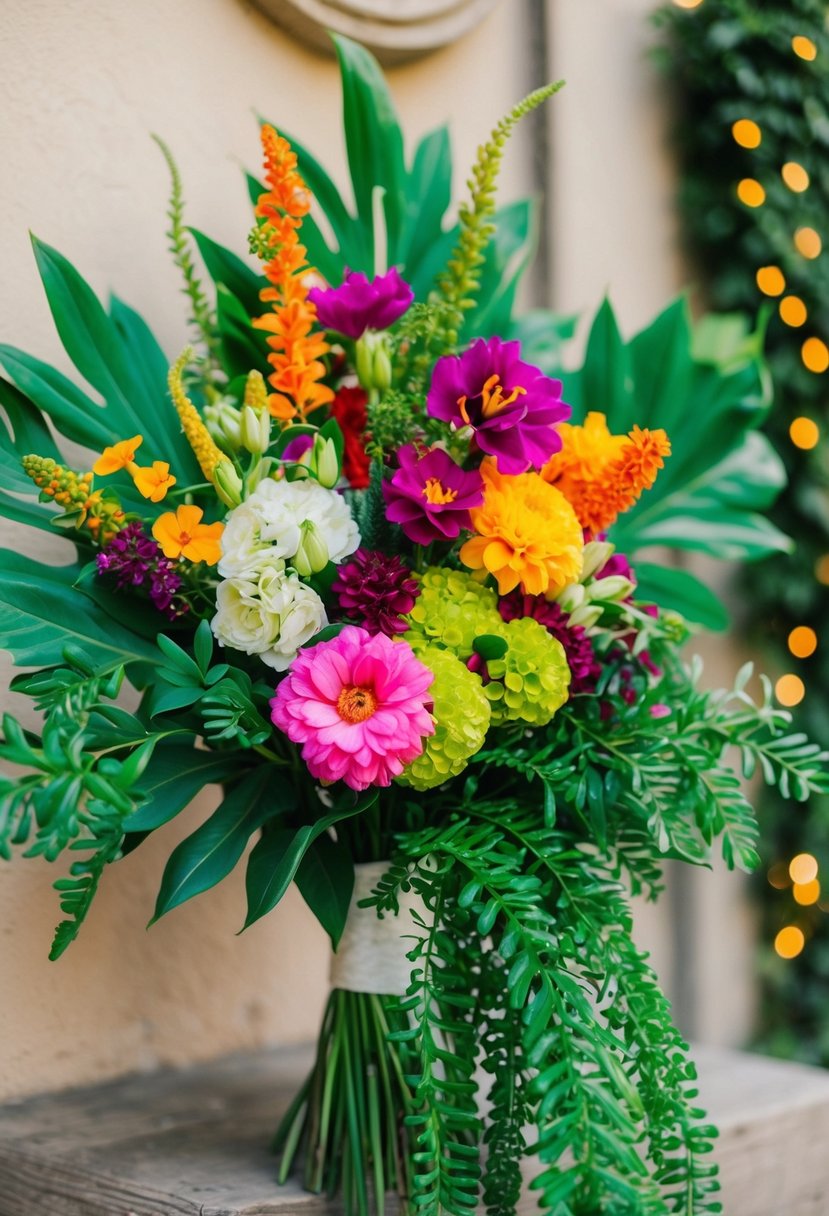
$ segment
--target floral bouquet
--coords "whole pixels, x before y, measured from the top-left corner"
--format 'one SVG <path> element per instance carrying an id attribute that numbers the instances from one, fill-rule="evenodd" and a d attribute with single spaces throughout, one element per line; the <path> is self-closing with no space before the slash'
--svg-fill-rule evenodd
<path id="1" fill-rule="evenodd" d="M 66 566 L 45 565 L 16 550 L 0 554 L 2 642 L 28 670 L 13 681 L 44 713 L 39 737 L 6 714 L 0 755 L 25 771 L 0 785 L 0 854 L 75 858 L 56 884 L 63 912 L 51 957 L 75 938 L 106 868 L 182 810 L 206 783 L 224 786 L 219 808 L 170 855 L 153 919 L 222 880 L 255 837 L 247 863 L 248 926 L 271 910 L 294 881 L 333 942 L 332 988 L 311 1073 L 276 1132 L 280 1180 L 298 1169 L 308 1190 L 339 1195 L 350 1216 L 382 1211 L 390 1190 L 408 1213 L 514 1213 L 526 1178 L 550 1214 L 720 1212 L 709 1128 L 695 1106 L 694 1070 L 651 969 L 631 938 L 630 894 L 658 895 L 665 857 L 705 865 L 717 837 L 729 866 L 755 864 L 755 821 L 739 780 L 755 769 L 799 799 L 826 787 L 825 753 L 795 734 L 764 683 L 759 705 L 747 693 L 748 669 L 731 692 L 705 692 L 679 652 L 694 624 L 724 625 L 722 605 L 691 573 L 630 556 L 654 544 L 752 558 L 788 544 L 760 514 L 781 484 L 780 463 L 756 429 L 769 405 L 757 338 L 733 318 L 690 326 L 681 302 L 626 346 L 605 303 L 594 321 L 583 369 L 555 375 L 570 323 L 542 312 L 514 316 L 515 287 L 532 238 L 528 204 L 495 210 L 494 185 L 504 143 L 514 122 L 556 90 L 542 89 L 516 108 L 481 149 L 457 223 L 445 229 L 450 162 L 445 130 L 426 137 L 408 168 L 392 105 L 376 63 L 358 45 L 339 39 L 347 139 L 357 212 L 352 215 L 313 156 L 263 123 L 264 182 L 251 181 L 256 216 L 249 243 L 263 270 L 183 225 L 180 181 L 172 160 L 171 248 L 184 280 L 199 345 L 169 364 L 142 318 L 116 298 L 107 312 L 65 258 L 37 240 L 35 254 L 63 345 L 100 400 L 33 356 L 2 346 L 2 507 L 9 520 L 64 535 L 75 552 Z M 47 424 L 92 454 L 80 470 L 65 460 Z M 327 215 L 335 246 L 313 219 L 310 186 Z M 217 289 L 208 293 L 194 267 L 192 238 Z M 138 693 L 129 710 L 116 700 L 125 678 Z"/>

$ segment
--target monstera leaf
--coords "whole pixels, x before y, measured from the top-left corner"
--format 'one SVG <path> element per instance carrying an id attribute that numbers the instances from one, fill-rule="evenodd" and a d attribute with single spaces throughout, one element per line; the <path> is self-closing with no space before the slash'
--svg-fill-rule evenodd
<path id="1" fill-rule="evenodd" d="M 636 425 L 665 428 L 672 442 L 672 454 L 653 487 L 613 526 L 610 539 L 629 556 L 657 546 L 702 553 L 727 560 L 754 560 L 791 548 L 791 543 L 763 514 L 786 482 L 783 464 L 764 435 L 758 431 L 771 405 L 768 378 L 762 356 L 762 334 L 749 332 L 745 322 L 731 316 L 707 317 L 694 333 L 685 300 L 677 300 L 629 342 L 623 341 L 611 305 L 605 300 L 593 321 L 581 371 L 566 374 L 566 398 L 573 404 L 575 421 L 594 410 L 606 413 L 615 434 Z M 724 627 L 727 619 L 713 594 L 686 571 L 681 577 L 657 576 L 650 565 L 648 590 L 658 602 L 683 612 L 689 619 L 711 627 Z"/>

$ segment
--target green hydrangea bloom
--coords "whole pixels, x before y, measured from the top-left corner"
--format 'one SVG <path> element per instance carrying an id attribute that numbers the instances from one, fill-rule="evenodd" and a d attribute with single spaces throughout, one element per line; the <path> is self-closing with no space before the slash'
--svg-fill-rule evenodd
<path id="1" fill-rule="evenodd" d="M 491 704 L 493 724 L 519 720 L 541 727 L 549 722 L 568 697 L 570 674 L 563 646 L 534 618 L 523 618 L 501 623 L 497 632 L 509 645 L 503 658 L 489 660 L 487 670 L 491 678 L 483 689 Z"/>
<path id="2" fill-rule="evenodd" d="M 477 635 L 499 633 L 503 625 L 497 606 L 497 596 L 494 590 L 481 584 L 466 572 L 430 566 L 420 577 L 421 591 L 413 609 L 407 618 L 410 628 L 404 637 L 418 653 L 423 646 L 439 646 L 450 651 L 464 661 L 472 655 L 472 641 Z"/>
<path id="3" fill-rule="evenodd" d="M 398 780 L 421 791 L 435 787 L 462 772 L 469 760 L 483 745 L 491 715 L 490 705 L 479 676 L 470 671 L 463 662 L 448 651 L 434 646 L 426 646 L 417 650 L 418 659 L 433 671 L 435 678 L 430 690 L 434 702 L 435 734 L 426 739 L 423 753 L 406 768 Z"/>

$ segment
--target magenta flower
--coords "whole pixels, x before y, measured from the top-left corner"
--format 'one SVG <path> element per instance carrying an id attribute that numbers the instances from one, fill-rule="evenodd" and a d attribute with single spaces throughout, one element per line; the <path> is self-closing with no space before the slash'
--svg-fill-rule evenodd
<path id="1" fill-rule="evenodd" d="M 455 540 L 460 532 L 471 528 L 469 511 L 483 503 L 483 481 L 479 471 L 467 472 L 461 469 L 442 448 L 422 449 L 410 444 L 398 450 L 399 467 L 390 480 L 383 483 L 383 492 L 387 507 L 387 519 L 400 525 L 405 535 L 415 543 L 426 545 L 437 540 Z"/>
<path id="2" fill-rule="evenodd" d="M 520 360 L 518 341 L 503 342 L 495 336 L 488 341 L 479 338 L 460 356 L 443 356 L 436 362 L 427 399 L 427 413 L 457 427 L 471 426 L 477 446 L 482 452 L 495 457 L 499 471 L 510 475 L 541 468 L 563 445 L 556 427 L 570 416 L 571 410 L 561 399 L 562 382 L 548 378 L 537 368 Z"/>
<path id="3" fill-rule="evenodd" d="M 372 635 L 357 626 L 346 626 L 335 638 L 300 651 L 270 703 L 273 723 L 301 748 L 302 757 L 313 777 L 326 783 L 341 780 L 352 789 L 363 790 L 371 786 L 386 786 L 423 752 L 423 739 L 435 732 L 428 691 L 434 677 L 406 642 L 393 642 L 383 634 Z"/>
<path id="4" fill-rule="evenodd" d="M 394 267 L 383 275 L 375 276 L 371 282 L 361 272 L 351 272 L 346 268 L 343 284 L 336 288 L 312 288 L 308 294 L 308 299 L 315 306 L 320 324 L 326 329 L 333 330 L 355 340 L 360 338 L 367 329 L 386 330 L 406 312 L 414 300 L 414 293 Z"/>
<path id="5" fill-rule="evenodd" d="M 390 557 L 380 552 L 360 548 L 339 568 L 331 589 L 337 596 L 341 610 L 348 617 L 357 617 L 370 634 L 382 633 L 391 637 L 404 632 L 410 627 L 403 618 L 410 613 L 420 592 L 419 585 L 399 556 Z"/>
<path id="6" fill-rule="evenodd" d="M 556 602 L 549 602 L 542 596 L 524 595 L 517 589 L 499 600 L 498 606 L 501 617 L 506 621 L 529 616 L 544 626 L 562 645 L 571 674 L 570 693 L 574 695 L 594 692 L 601 669 L 589 637 L 581 625 L 569 625 L 567 615 Z"/>

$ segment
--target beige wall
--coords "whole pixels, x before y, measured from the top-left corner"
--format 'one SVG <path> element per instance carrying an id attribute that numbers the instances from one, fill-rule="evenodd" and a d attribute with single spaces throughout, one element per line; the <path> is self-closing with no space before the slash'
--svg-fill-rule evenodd
<path id="1" fill-rule="evenodd" d="M 27 242 L 29 227 L 72 259 L 100 293 L 112 288 L 148 317 L 171 357 L 185 342 L 182 304 L 163 241 L 166 171 L 147 133 L 159 131 L 175 151 L 184 177 L 189 221 L 241 252 L 250 220 L 239 164 L 258 167 L 255 108 L 287 127 L 343 174 L 337 73 L 333 63 L 305 51 L 241 0 L 4 0 L 0 8 L 0 248 L 0 339 L 63 362 Z M 0 863 L 0 1099 L 168 1062 L 179 1063 L 272 1040 L 304 1040 L 313 1034 L 325 989 L 326 943 L 293 891 L 279 911 L 236 939 L 245 904 L 240 874 L 145 932 L 165 858 L 179 837 L 194 828 L 210 807 L 204 800 L 110 871 L 82 937 L 56 965 L 45 960 L 58 909 L 50 884 L 57 873 L 44 862 Z M 529 88 L 525 0 L 507 0 L 462 43 L 390 74 L 410 140 L 448 117 L 453 124 L 459 190 L 477 143 L 509 105 Z M 508 196 L 528 190 L 529 151 L 519 135 L 509 157 Z M 8 529 L 1 541 L 44 553 L 42 538 L 13 536 Z"/>

